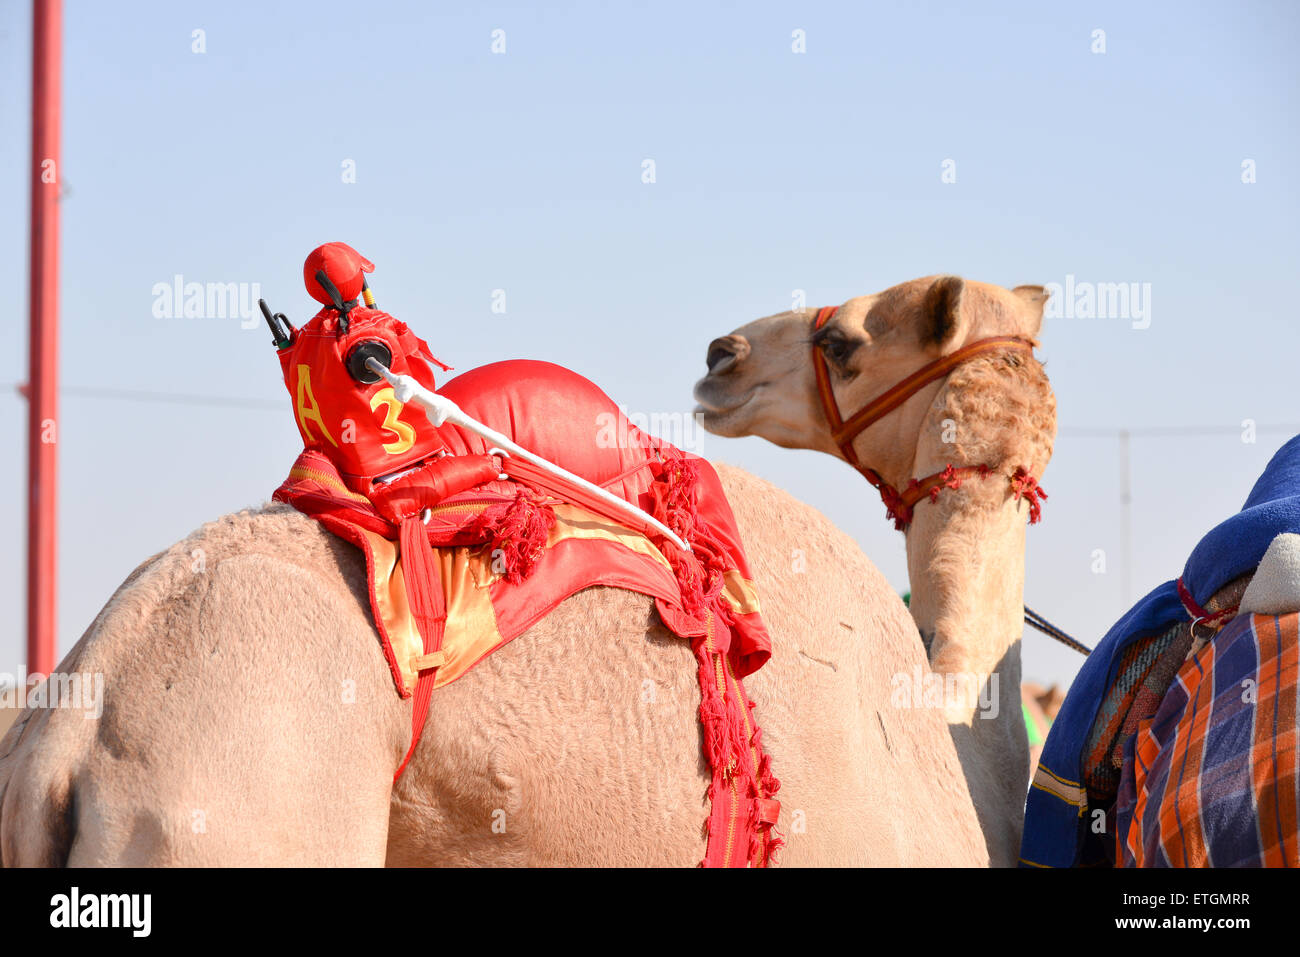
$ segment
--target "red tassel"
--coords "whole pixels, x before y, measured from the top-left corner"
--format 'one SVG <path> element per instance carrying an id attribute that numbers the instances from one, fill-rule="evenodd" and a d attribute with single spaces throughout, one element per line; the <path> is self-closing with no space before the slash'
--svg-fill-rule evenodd
<path id="1" fill-rule="evenodd" d="M 913 508 L 906 503 L 902 495 L 890 485 L 884 484 L 879 489 L 883 503 L 886 507 L 886 517 L 894 522 L 896 530 L 905 530 L 912 521 L 913 513 Z"/>
<path id="2" fill-rule="evenodd" d="M 545 550 L 550 532 L 556 521 L 554 510 L 522 486 L 513 501 L 485 509 L 470 526 L 470 535 L 476 540 L 485 540 L 493 560 L 493 568 L 502 572 L 506 581 L 516 585 L 531 574 Z"/>
<path id="3" fill-rule="evenodd" d="M 1041 501 L 1049 496 L 1024 466 L 1018 466 L 1012 475 L 1010 481 L 1014 498 L 1018 501 L 1023 497 L 1029 504 L 1030 517 L 1029 524 L 1035 524 L 1041 519 Z"/>
<path id="4" fill-rule="evenodd" d="M 652 513 L 664 524 L 685 541 L 691 542 L 698 523 L 698 499 L 697 488 L 699 469 L 698 463 L 684 457 L 651 463 L 650 469 L 655 481 L 651 489 L 653 500 Z"/>
<path id="5" fill-rule="evenodd" d="M 697 657 L 701 694 L 699 714 L 703 731 L 705 756 L 712 771 L 726 766 L 730 759 L 725 705 L 716 685 L 716 671 L 713 656 L 708 653 L 708 645 L 705 637 L 693 639 L 693 648 Z M 709 792 L 712 799 L 717 780 L 715 776 Z"/>

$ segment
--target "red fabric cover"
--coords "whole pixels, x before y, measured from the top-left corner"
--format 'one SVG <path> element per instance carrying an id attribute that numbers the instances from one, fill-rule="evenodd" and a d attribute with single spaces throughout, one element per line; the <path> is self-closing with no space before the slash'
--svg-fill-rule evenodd
<path id="1" fill-rule="evenodd" d="M 440 438 L 453 455 L 424 464 L 388 487 L 371 486 L 368 497 L 346 491 L 330 456 L 306 449 L 274 498 L 288 502 L 364 550 L 369 568 L 374 560 L 360 527 L 400 542 L 408 596 L 427 653 L 441 647 L 446 621 L 442 590 L 427 546 L 498 546 L 511 541 L 505 573 L 488 587 L 502 643 L 516 638 L 577 590 L 599 584 L 628 588 L 654 597 L 662 621 L 676 634 L 689 638 L 697 661 L 705 754 L 712 772 L 706 866 L 765 866 L 782 842 L 775 832 L 778 786 L 741 681 L 770 658 L 771 642 L 758 612 L 735 613 L 722 592 L 727 571 L 752 580 L 734 518 L 715 472 L 704 460 L 640 433 L 594 383 L 551 363 L 520 360 L 483 366 L 454 379 L 441 390 L 467 413 L 525 447 L 643 507 L 693 546 L 686 554 L 661 536 L 651 536 L 673 569 L 607 540 L 565 539 L 545 549 L 546 533 L 555 519 L 548 502 L 572 502 L 624 525 L 628 520 L 583 491 L 515 458 L 503 462 L 510 481 L 499 480 L 482 438 L 446 425 Z M 437 668 L 421 671 L 415 694 L 412 741 L 399 775 L 418 742 Z M 381 617 L 374 616 L 399 693 L 408 695 Z M 475 502 L 475 508 L 435 510 L 427 524 L 415 516 L 423 507 Z"/>
<path id="2" fill-rule="evenodd" d="M 647 476 L 633 476 L 630 482 L 613 482 L 616 478 L 645 464 L 648 451 L 666 444 L 631 425 L 612 400 L 595 383 L 560 365 L 534 360 L 508 360 L 471 369 L 445 383 L 439 392 L 457 403 L 467 414 L 504 434 L 522 446 L 568 470 L 633 501 L 629 492 L 642 493 L 649 484 Z M 441 429 L 447 449 L 454 454 L 486 451 L 487 443 L 477 435 L 447 424 Z"/>
<path id="3" fill-rule="evenodd" d="M 316 279 L 316 273 L 322 270 L 339 291 L 344 302 L 356 299 L 361 293 L 364 282 L 364 273 L 374 272 L 374 265 L 345 243 L 335 242 L 322 245 L 311 252 L 304 263 L 304 280 L 308 293 L 317 301 L 326 305 L 332 305 L 332 299 Z"/>
<path id="4" fill-rule="evenodd" d="M 477 367 L 450 380 L 439 391 L 470 416 L 509 437 L 523 447 L 657 515 L 657 505 L 652 483 L 665 472 L 662 461 L 693 463 L 691 483 L 699 518 L 691 532 L 700 539 L 695 548 L 752 581 L 733 514 L 716 473 L 705 461 L 637 429 L 597 384 L 562 366 L 535 360 L 510 360 Z M 606 515 L 605 505 L 573 488 L 560 489 L 554 479 L 522 462 L 506 462 L 506 471 L 593 511 Z M 753 628 L 742 628 L 738 678 L 750 674 L 771 657 L 770 639 L 760 619 Z M 679 606 L 659 602 L 659 611 L 669 629 L 685 637 L 700 636 L 707 630 L 697 615 Z M 456 455 L 486 453 L 489 443 L 475 434 L 446 423 L 440 431 L 448 451 Z M 716 598 L 722 585 L 717 574 L 702 584 L 707 598 Z M 719 636 L 721 654 L 730 652 L 731 631 Z M 510 495 L 510 483 L 491 483 L 485 488 Z M 671 544 L 654 534 L 650 535 L 662 549 L 676 551 Z M 690 540 L 684 529 L 665 522 L 680 536 Z M 611 512 L 607 516 L 627 525 L 627 517 Z"/>
<path id="5" fill-rule="evenodd" d="M 383 341 L 392 355 L 391 371 L 412 376 L 428 389 L 436 388 L 432 365 L 448 368 L 433 357 L 427 346 L 405 324 L 385 312 L 358 306 L 349 311 L 349 332 L 340 335 L 337 313 L 331 306 L 323 309 L 293 336 L 291 344 L 279 352 L 282 373 L 293 404 L 295 417 L 305 448 L 316 450 L 328 457 L 351 489 L 367 494 L 372 480 L 413 465 L 442 449 L 442 441 L 420 405 L 398 403 L 384 380 L 367 385 L 355 381 L 347 370 L 346 359 L 352 349 L 365 340 Z"/>

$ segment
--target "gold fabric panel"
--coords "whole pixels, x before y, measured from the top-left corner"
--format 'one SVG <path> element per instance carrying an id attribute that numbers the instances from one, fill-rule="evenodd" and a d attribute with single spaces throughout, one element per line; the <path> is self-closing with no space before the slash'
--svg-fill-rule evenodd
<path id="1" fill-rule="evenodd" d="M 495 578 L 487 550 L 476 548 L 436 548 L 435 553 L 447 608 L 447 620 L 442 648 L 447 662 L 436 672 L 434 688 L 451 683 L 502 642 L 489 589 Z M 381 618 L 408 693 L 414 691 L 418 676 L 412 661 L 424 653 L 423 642 L 408 605 L 397 545 L 368 530 L 360 528 L 370 545 L 373 556 L 375 610 Z M 601 540 L 615 543 L 671 569 L 670 563 L 647 537 L 577 506 L 557 503 L 554 507 L 556 522 L 549 535 L 547 548 L 567 539 Z M 732 609 L 739 614 L 759 612 L 759 602 L 753 583 L 734 570 L 725 573 L 723 592 Z"/>
<path id="2" fill-rule="evenodd" d="M 434 689 L 456 680 L 479 660 L 502 642 L 502 636 L 498 628 L 489 588 L 493 579 L 490 566 L 490 556 L 482 550 L 461 547 L 435 549 L 447 607 L 447 620 L 442 649 L 446 655 L 446 663 L 435 674 Z"/>
<path id="3" fill-rule="evenodd" d="M 407 691 L 413 693 L 415 686 L 415 673 L 410 670 L 408 664 L 411 658 L 423 654 L 423 642 L 410 611 L 406 595 L 402 570 L 398 561 L 398 546 L 378 534 L 357 526 L 368 542 L 372 552 L 372 594 L 374 598 L 374 610 L 381 618 Z"/>

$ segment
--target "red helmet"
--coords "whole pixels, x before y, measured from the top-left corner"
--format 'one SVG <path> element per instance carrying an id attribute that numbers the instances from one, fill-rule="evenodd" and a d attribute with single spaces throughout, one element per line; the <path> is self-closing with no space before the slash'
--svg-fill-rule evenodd
<path id="1" fill-rule="evenodd" d="M 333 299 L 317 278 L 317 272 L 323 270 L 328 279 L 338 291 L 344 302 L 356 300 L 361 293 L 364 282 L 364 273 L 374 272 L 374 264 L 366 259 L 345 243 L 333 242 L 318 247 L 310 253 L 304 264 L 304 280 L 309 294 L 317 301 L 326 305 L 332 305 Z"/>

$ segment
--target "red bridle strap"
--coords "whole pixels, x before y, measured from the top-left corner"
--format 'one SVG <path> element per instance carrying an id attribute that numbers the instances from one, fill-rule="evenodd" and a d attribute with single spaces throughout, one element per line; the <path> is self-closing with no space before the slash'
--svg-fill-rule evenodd
<path id="1" fill-rule="evenodd" d="M 860 462 L 853 448 L 853 440 L 869 426 L 896 409 L 925 386 L 945 376 L 962 363 L 993 352 L 1023 352 L 1032 357 L 1034 342 L 1020 337 L 1000 336 L 977 340 L 920 368 L 845 420 L 841 415 L 831 385 L 829 368 L 823 354 L 815 343 L 811 349 L 819 395 L 834 441 L 847 461 L 856 468 L 879 493 L 896 528 L 903 530 L 910 524 L 915 504 L 927 496 L 933 503 L 944 488 L 957 489 L 968 476 L 985 478 L 994 473 L 988 465 L 956 467 L 950 464 L 942 471 L 921 479 L 912 479 L 901 493 L 882 478 L 879 473 Z M 1030 524 L 1037 523 L 1041 514 L 1040 500 L 1048 496 L 1022 465 L 1009 478 L 1015 499 L 1026 498 L 1030 506 Z M 813 329 L 820 329 L 838 311 L 838 307 L 824 307 L 816 313 Z"/>

